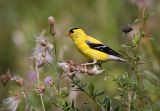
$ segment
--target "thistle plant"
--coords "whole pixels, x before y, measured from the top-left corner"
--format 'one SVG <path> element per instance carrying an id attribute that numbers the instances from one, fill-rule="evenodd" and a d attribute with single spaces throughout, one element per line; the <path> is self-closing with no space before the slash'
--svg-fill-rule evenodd
<path id="1" fill-rule="evenodd" d="M 119 93 L 113 97 L 106 93 L 105 90 L 98 90 L 92 82 L 88 84 L 82 81 L 83 80 L 77 76 L 82 75 L 87 75 L 91 78 L 98 75 L 100 76 L 104 76 L 103 74 L 108 72 L 104 68 L 102 69 L 98 64 L 92 65 L 86 65 L 78 63 L 72 60 L 68 60 L 60 62 L 57 59 L 57 50 L 55 38 L 56 34 L 55 25 L 56 21 L 51 15 L 48 19 L 50 32 L 51 37 L 49 36 L 45 36 L 45 33 L 41 33 L 36 39 L 36 45 L 33 52 L 31 57 L 29 57 L 29 61 L 31 61 L 32 65 L 32 70 L 29 77 L 37 81 L 37 82 L 30 87 L 27 87 L 25 78 L 21 77 L 17 74 L 12 73 L 8 71 L 0 77 L 1 82 L 5 87 L 7 84 L 18 87 L 16 92 L 10 94 L 11 96 L 7 98 L 3 101 L 1 110 L 5 110 L 16 111 L 20 105 L 20 104 L 24 104 L 25 107 L 22 109 L 25 111 L 46 111 L 50 110 L 61 111 L 80 111 L 80 109 L 75 102 L 74 97 L 73 100 L 68 99 L 70 94 L 69 89 L 70 87 L 72 91 L 81 92 L 90 98 L 98 111 L 141 111 L 148 110 L 149 106 L 148 98 L 146 92 L 147 92 L 144 88 L 142 74 L 142 69 L 141 68 L 146 62 L 140 51 L 141 44 L 141 40 L 146 34 L 143 28 L 149 16 L 144 14 L 144 11 L 142 18 L 136 19 L 134 23 L 122 29 L 125 35 L 125 43 L 121 46 L 125 48 L 122 53 L 126 60 L 125 65 L 127 65 L 126 70 L 123 74 L 117 76 L 117 75 L 110 74 L 106 77 L 111 77 L 116 84 L 117 84 L 116 88 Z M 49 67 L 54 69 L 53 74 L 49 74 L 45 77 L 41 74 L 44 67 Z M 65 84 L 65 86 L 59 86 L 63 81 L 65 79 L 69 82 L 69 86 Z M 134 29 L 133 25 L 138 25 L 138 31 L 134 33 Z M 127 40 L 129 37 L 128 33 L 133 33 L 130 41 Z M 115 105 L 113 101 L 121 102 L 119 104 Z M 85 111 L 91 111 L 92 109 L 88 107 Z M 57 78 L 52 78 L 54 74 Z M 51 41 L 48 38 L 52 38 Z M 85 103 L 85 101 L 82 102 Z"/>
<path id="2" fill-rule="evenodd" d="M 141 67 L 146 64 L 146 62 L 143 56 L 144 55 L 140 53 L 141 41 L 142 38 L 145 37 L 144 26 L 149 16 L 147 15 L 145 15 L 145 8 L 142 15 L 142 18 L 136 19 L 133 25 L 138 25 L 138 31 L 136 32 L 134 32 L 134 28 L 132 28 L 132 26 L 127 27 L 122 30 L 123 31 L 125 35 L 125 39 L 127 39 L 128 35 L 129 32 L 133 33 L 131 37 L 131 41 L 125 41 L 126 43 L 122 45 L 125 49 L 124 56 L 125 54 L 128 66 L 128 67 L 127 71 L 121 76 L 112 77 L 114 78 L 113 80 L 117 82 L 118 87 L 116 88 L 122 93 L 118 96 L 123 99 L 125 99 L 128 101 L 123 103 L 127 110 L 127 111 L 138 110 L 148 110 L 148 98 L 145 89 L 144 90 L 143 80 L 142 75 L 143 77 L 143 70 L 141 70 Z"/>

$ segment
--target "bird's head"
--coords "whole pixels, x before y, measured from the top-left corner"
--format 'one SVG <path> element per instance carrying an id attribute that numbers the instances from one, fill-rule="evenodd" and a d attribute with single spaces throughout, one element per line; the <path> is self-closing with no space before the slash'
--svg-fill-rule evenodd
<path id="1" fill-rule="evenodd" d="M 75 41 L 75 40 L 80 39 L 85 39 L 86 35 L 86 34 L 82 29 L 78 28 L 73 28 L 69 30 L 68 36 L 72 38 L 71 39 Z"/>

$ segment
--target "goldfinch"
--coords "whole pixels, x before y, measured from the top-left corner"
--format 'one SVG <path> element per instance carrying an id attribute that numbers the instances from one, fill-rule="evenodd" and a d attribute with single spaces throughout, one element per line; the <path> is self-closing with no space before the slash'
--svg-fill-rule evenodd
<path id="1" fill-rule="evenodd" d="M 72 28 L 74 29 L 70 29 L 68 35 L 73 41 L 76 46 L 81 53 L 88 58 L 90 59 L 88 60 L 92 60 L 94 61 L 93 64 L 99 62 L 104 62 L 108 60 L 112 60 L 125 61 L 120 54 L 113 50 L 109 47 L 98 40 L 86 34 L 82 29 L 78 28 Z"/>

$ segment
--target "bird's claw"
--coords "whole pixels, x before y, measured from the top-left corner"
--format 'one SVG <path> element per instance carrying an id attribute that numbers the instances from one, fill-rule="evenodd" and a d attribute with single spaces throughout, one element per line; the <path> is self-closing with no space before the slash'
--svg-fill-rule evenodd
<path id="1" fill-rule="evenodd" d="M 97 64 L 97 61 L 96 60 L 92 60 L 94 61 L 90 63 L 88 62 L 81 65 L 84 65 L 85 66 Z"/>

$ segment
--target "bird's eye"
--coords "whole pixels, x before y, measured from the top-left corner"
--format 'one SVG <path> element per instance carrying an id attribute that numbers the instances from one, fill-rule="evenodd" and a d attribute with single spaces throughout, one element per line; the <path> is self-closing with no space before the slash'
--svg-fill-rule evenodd
<path id="1" fill-rule="evenodd" d="M 74 33 L 74 29 L 75 30 L 80 28 L 74 28 L 69 30 L 70 33 Z"/>
<path id="2" fill-rule="evenodd" d="M 72 28 L 69 32 L 72 33 L 74 32 Z"/>

